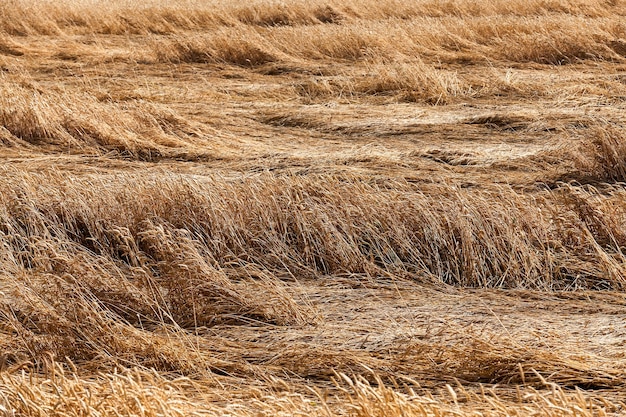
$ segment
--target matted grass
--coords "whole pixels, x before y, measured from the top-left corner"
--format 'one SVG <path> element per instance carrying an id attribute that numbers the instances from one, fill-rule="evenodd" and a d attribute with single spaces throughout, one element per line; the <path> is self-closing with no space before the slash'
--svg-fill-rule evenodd
<path id="1" fill-rule="evenodd" d="M 625 134 L 626 4 L 621 1 L 322 1 L 252 2 L 82 0 L 55 2 L 16 0 L 0 4 L 0 414 L 11 416 L 186 416 L 190 415 L 425 416 L 590 416 L 623 414 L 626 262 Z"/>

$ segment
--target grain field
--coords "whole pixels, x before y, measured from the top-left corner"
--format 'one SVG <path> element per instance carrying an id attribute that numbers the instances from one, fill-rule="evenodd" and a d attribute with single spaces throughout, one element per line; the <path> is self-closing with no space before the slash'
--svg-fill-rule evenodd
<path id="1" fill-rule="evenodd" d="M 625 0 L 344 0 L 174 0 L 8 0 L 0 3 L 0 416 L 229 416 L 386 417 L 415 416 L 616 416 L 626 413 L 626 4 Z"/>

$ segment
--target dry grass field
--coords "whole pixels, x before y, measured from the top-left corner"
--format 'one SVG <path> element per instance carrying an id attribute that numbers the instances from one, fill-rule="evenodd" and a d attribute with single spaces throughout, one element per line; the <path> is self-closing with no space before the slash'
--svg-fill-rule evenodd
<path id="1" fill-rule="evenodd" d="M 107 0 L 4 0 L 0 4 L 0 416 L 326 416 L 381 417 L 420 416 L 609 416 L 626 414 L 626 0 L 284 0 Z"/>

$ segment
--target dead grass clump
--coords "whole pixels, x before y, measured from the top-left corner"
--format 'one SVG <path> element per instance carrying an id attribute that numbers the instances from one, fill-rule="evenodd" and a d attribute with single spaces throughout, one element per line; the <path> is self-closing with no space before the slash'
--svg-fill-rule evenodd
<path id="1" fill-rule="evenodd" d="M 612 249 L 616 254 L 620 254 L 621 249 L 626 247 L 626 236 L 624 226 L 626 219 L 625 207 L 618 203 L 625 193 L 618 187 L 609 191 L 605 187 L 603 195 L 592 188 L 587 192 L 575 186 L 564 186 L 556 190 L 558 198 L 574 212 L 593 236 L 596 242 L 604 248 Z"/>
<path id="2" fill-rule="evenodd" d="M 326 125 L 313 117 L 308 117 L 305 115 L 290 113 L 281 113 L 277 114 L 273 112 L 269 112 L 259 117 L 259 121 L 262 123 L 277 127 L 295 128 L 306 129 L 323 129 Z M 316 96 L 318 95 L 310 92 L 309 96 Z"/>
<path id="3" fill-rule="evenodd" d="M 301 4 L 283 4 L 252 4 L 242 8 L 233 12 L 234 16 L 242 23 L 247 24 L 265 26 L 286 26 L 302 24 L 311 24 L 315 22 L 314 16 Z"/>
<path id="4" fill-rule="evenodd" d="M 15 145 L 24 145 L 31 148 L 35 147 L 42 151 L 99 154 L 113 150 L 121 155 L 146 160 L 153 160 L 162 157 L 175 157 L 178 153 L 194 154 L 193 143 L 202 131 L 169 111 L 140 102 L 119 104 L 99 101 L 89 94 L 72 94 L 62 91 L 43 91 L 35 84 L 26 80 L 17 82 L 5 79 L 0 88 L 0 125 L 5 133 L 6 141 Z"/>
<path id="5" fill-rule="evenodd" d="M 224 372 L 242 372 L 241 366 L 199 353 L 194 345 L 198 340 L 185 330 L 220 324 L 302 324 L 315 320 L 307 305 L 296 301 L 282 283 L 271 272 L 258 266 L 237 263 L 227 268 L 212 258 L 212 244 L 201 243 L 206 234 L 199 235 L 190 224 L 183 231 L 172 224 L 185 209 L 184 198 L 156 208 L 149 201 L 158 196 L 152 188 L 143 203 L 128 205 L 121 203 L 125 196 L 110 194 L 115 183 L 85 184 L 79 188 L 60 186 L 61 177 L 55 186 L 27 184 L 16 178 L 25 188 L 4 188 L 0 197 L 0 234 L 3 244 L 0 248 L 0 264 L 4 273 L 0 295 L 1 328 L 0 341 L 12 355 L 4 360 L 11 366 L 38 361 L 47 355 L 92 364 L 97 367 L 118 364 L 151 367 L 163 371 L 187 374 L 206 373 L 211 369 L 220 369 Z M 154 216 L 161 209 L 171 212 L 168 221 L 164 212 Z M 201 222 L 197 215 L 189 220 Z M 229 262 L 223 257 L 218 260 L 223 263 Z"/>
<path id="6" fill-rule="evenodd" d="M 208 415 L 205 406 L 184 394 L 183 390 L 194 386 L 191 381 L 183 379 L 170 381 L 151 372 L 136 370 L 130 370 L 115 374 L 110 373 L 93 378 L 82 378 L 63 369 L 61 365 L 49 362 L 46 377 L 31 374 L 17 375 L 3 374 L 0 389 L 2 396 L 0 403 L 0 410 L 9 415 L 18 415 L 28 417 L 48 416 L 53 417 L 64 417 L 72 415 L 90 415 L 136 417 L 140 416 L 151 417 L 159 416 L 163 417 Z"/>
<path id="7" fill-rule="evenodd" d="M 3 82 L 2 87 L 2 112 L 0 116 L 0 124 L 11 134 L 24 141 L 31 143 L 49 140 L 56 138 L 61 142 L 68 139 L 60 123 L 60 118 L 54 108 L 42 98 L 41 93 L 34 89 L 28 89 L 15 84 Z"/>
<path id="8" fill-rule="evenodd" d="M 439 163 L 441 163 L 453 166 L 464 166 L 477 164 L 477 155 L 467 152 L 451 151 L 439 149 L 431 149 L 426 151 L 414 151 L 409 154 L 410 157 L 417 157 L 429 159 Z"/>
<path id="9" fill-rule="evenodd" d="M 166 3 L 160 3 L 156 1 L 140 5 L 116 4 L 98 8 L 101 13 L 97 14 L 93 13 L 93 9 L 86 9 L 78 3 L 74 5 L 74 14 L 78 17 L 70 22 L 62 18 L 69 14 L 60 14 L 61 23 L 65 32 L 74 33 L 91 33 L 111 35 L 162 35 L 179 33 L 183 31 L 206 30 L 221 26 L 227 26 L 235 24 L 235 20 L 230 16 L 219 11 L 214 8 L 200 7 L 196 4 Z"/>
<path id="10" fill-rule="evenodd" d="M 448 185 L 424 187 L 421 191 L 406 183 L 369 184 L 356 177 L 279 177 L 268 175 L 252 179 L 146 174 L 117 174 L 68 178 L 56 173 L 28 174 L 5 170 L 0 181 L 0 266 L 4 272 L 0 294 L 0 347 L 11 353 L 2 358 L 9 370 L 50 367 L 42 358 L 68 358 L 89 370 L 116 365 L 148 367 L 177 374 L 207 376 L 212 372 L 236 376 L 258 375 L 266 365 L 270 375 L 287 370 L 301 377 L 322 378 L 330 376 L 329 366 L 352 369 L 369 362 L 388 372 L 410 374 L 419 369 L 425 379 L 449 382 L 455 377 L 464 382 L 545 385 L 544 379 L 567 387 L 602 388 L 623 386 L 622 374 L 613 369 L 590 369 L 587 362 L 497 339 L 450 344 L 423 342 L 402 345 L 401 361 L 382 364 L 385 360 L 362 352 L 354 358 L 344 351 L 324 350 L 287 342 L 271 345 L 281 351 L 268 354 L 266 345 L 220 341 L 219 330 L 234 326 L 300 325 L 315 322 L 315 314 L 290 286 L 293 281 L 330 274 L 344 277 L 345 282 L 368 279 L 372 283 L 390 276 L 462 286 L 555 289 L 594 288 L 624 288 L 624 260 L 605 228 L 623 229 L 626 207 L 621 193 L 608 202 L 592 189 L 583 198 L 589 209 L 574 209 L 555 192 L 529 197 L 507 188 L 468 190 Z M 214 336 L 200 337 L 197 330 Z M 614 241 L 625 239 L 613 233 Z M 606 214 L 601 219 L 594 210 Z"/>
<path id="11" fill-rule="evenodd" d="M 58 250 L 73 253 L 70 257 L 97 256 L 90 263 L 96 266 L 102 263 L 112 270 L 108 274 L 101 271 L 102 279 L 92 285 L 105 286 L 99 293 L 108 293 L 106 281 L 112 273 L 131 274 L 134 284 L 127 290 L 129 299 L 140 297 L 129 295 L 134 291 L 148 291 L 147 300 L 169 300 L 162 306 L 180 327 L 221 322 L 220 315 L 230 315 L 229 321 L 235 320 L 237 316 L 252 316 L 279 323 L 307 320 L 296 312 L 300 309 L 287 295 L 281 292 L 278 280 L 262 270 L 251 268 L 236 269 L 233 280 L 226 275 L 219 262 L 226 263 L 226 259 L 211 259 L 214 254 L 197 240 L 200 236 L 192 232 L 194 223 L 201 220 L 194 211 L 188 212 L 182 204 L 189 190 L 184 187 L 176 189 L 184 194 L 172 198 L 172 206 L 152 207 L 148 200 L 136 201 L 143 213 L 130 207 L 104 214 L 112 200 L 97 197 L 94 189 L 86 194 L 76 189 L 66 189 L 65 193 L 78 192 L 83 195 L 71 202 L 60 199 L 57 193 L 43 194 L 38 208 L 31 206 L 12 206 L 11 215 L 23 222 L 28 212 L 32 217 L 26 229 L 18 224 L 11 229 L 12 234 L 28 235 L 28 230 L 39 230 L 45 237 L 51 230 L 56 237 L 74 243 Z M 50 263 L 45 260 L 50 257 L 37 255 L 38 243 L 28 249 L 33 255 L 31 264 L 22 265 L 31 268 L 67 272 L 72 265 L 59 264 L 61 257 Z M 136 283 L 133 270 L 125 271 L 128 266 L 156 274 L 146 282 L 146 276 Z M 257 292 L 252 288 L 263 288 L 264 299 L 255 301 L 249 297 Z M 145 184 L 152 191 L 144 197 L 151 199 L 160 193 L 149 184 Z M 156 293 L 151 292 L 157 283 L 163 289 Z M 14 196 L 15 204 L 23 201 L 25 197 Z M 273 293 L 276 297 L 275 303 L 266 303 Z M 184 211 L 191 215 L 188 222 L 182 218 Z M 144 308 L 141 313 L 158 320 Z M 196 303 L 191 310 L 188 303 L 196 297 Z M 155 217 L 149 213 L 155 211 L 165 210 Z M 199 206 L 191 205 L 190 210 L 200 210 Z M 201 204 L 195 198 L 187 203 Z M 81 275 L 76 271 L 71 275 Z"/>
<path id="12" fill-rule="evenodd" d="M 286 274 L 316 276 L 320 274 L 408 274 L 416 279 L 428 278 L 459 286 L 551 289 L 568 288 L 576 276 L 576 286 L 622 286 L 621 274 L 606 275 L 614 247 L 601 248 L 582 222 L 566 219 L 578 219 L 576 213 L 549 200 L 534 200 L 509 190 L 475 193 L 445 186 L 425 195 L 399 183 L 396 191 L 384 191 L 354 180 L 346 182 L 331 178 L 302 179 L 268 177 L 238 184 L 219 181 L 220 189 L 207 188 L 208 184 L 178 180 L 152 183 L 135 177 L 119 177 L 123 191 L 114 190 L 102 183 L 99 193 L 86 195 L 75 186 L 64 192 L 74 195 L 72 202 L 56 197 L 46 204 L 45 213 L 58 213 L 32 231 L 35 235 L 44 234 L 51 228 L 86 249 L 118 262 L 151 271 L 162 271 L 156 275 L 185 277 L 190 293 L 173 302 L 180 304 L 194 293 L 209 309 L 204 320 L 211 322 L 212 296 L 228 300 L 228 293 L 238 289 L 226 285 L 225 276 L 241 277 L 244 265 L 254 266 L 252 276 L 282 276 Z M 262 300 L 240 304 L 232 300 L 226 303 L 236 309 L 232 314 L 256 315 L 272 322 L 282 313 L 265 312 Z M 107 230 L 127 230 L 131 233 L 118 244 Z M 134 201 L 132 208 L 124 206 L 111 212 L 112 201 Z M 25 240 L 35 239 L 27 229 L 21 229 Z M 180 313 L 180 322 L 190 323 L 191 317 Z M 199 277 L 215 277 L 214 285 Z M 102 248 L 91 242 L 105 242 Z M 129 241 L 135 252 L 128 252 Z M 79 201 L 90 201 L 88 207 Z"/>
<path id="13" fill-rule="evenodd" d="M 254 267 L 242 268 L 243 274 L 228 274 L 202 245 L 194 242 L 193 235 L 185 229 L 171 230 L 167 226 L 147 224 L 138 235 L 138 248 L 141 254 L 149 259 L 146 266 L 151 265 L 152 269 L 158 271 L 154 279 L 161 287 L 168 305 L 168 312 L 177 324 L 185 328 L 194 328 L 198 326 L 209 326 L 217 323 L 255 320 L 283 325 L 294 323 L 303 323 L 307 321 L 307 316 L 283 288 L 277 278 Z M 258 298 L 253 295 L 258 294 L 263 296 Z"/>
<path id="14" fill-rule="evenodd" d="M 304 30 L 298 27 L 291 27 L 279 28 L 272 32 L 272 36 L 267 36 L 272 42 L 288 55 L 299 59 L 320 61 L 335 60 L 352 62 L 371 57 L 386 57 L 386 37 L 375 30 L 371 30 L 370 25 L 354 23 L 349 25 L 317 25 Z"/>
<path id="15" fill-rule="evenodd" d="M 138 35 L 171 33 L 181 30 L 189 30 L 212 27 L 221 24 L 228 24 L 220 14 L 212 11 L 192 6 L 172 5 L 154 1 L 139 5 L 131 5 L 126 2 L 104 2 L 100 0 L 91 0 L 72 2 L 40 2 L 35 4 L 28 0 L 14 0 L 0 5 L 0 14 L 4 17 L 0 27 L 0 31 L 17 36 L 96 34 L 121 35 Z"/>
<path id="16" fill-rule="evenodd" d="M 586 60 L 609 61 L 621 61 L 623 57 L 613 49 L 616 41 L 624 37 L 624 26 L 612 17 L 605 17 L 592 19 L 579 16 L 566 14 L 562 15 L 541 15 L 534 16 L 488 16 L 467 17 L 450 15 L 433 18 L 422 17 L 400 22 L 391 30 L 381 31 L 380 40 L 402 54 L 428 53 L 449 62 L 484 62 L 486 58 L 515 62 L 531 62 L 554 65 L 562 65 Z M 394 38 L 395 48 L 390 41 Z M 427 29 L 435 26 L 437 30 Z"/>
<path id="17" fill-rule="evenodd" d="M 65 369 L 60 365 L 50 361 L 45 376 L 30 373 L 3 375 L 0 384 L 0 409 L 9 414 L 31 417 L 40 416 L 66 417 L 72 415 L 92 415 L 132 417 L 217 416 L 249 417 L 258 415 L 331 417 L 347 415 L 354 417 L 377 417 L 480 416 L 493 417 L 516 416 L 581 417 L 604 416 L 619 412 L 620 404 L 606 400 L 599 402 L 583 391 L 570 392 L 554 384 L 545 383 L 547 390 L 540 391 L 530 388 L 520 388 L 517 400 L 503 399 L 493 390 L 485 390 L 481 393 L 475 393 L 457 385 L 446 385 L 438 396 L 420 394 L 410 386 L 411 381 L 396 381 L 390 386 L 374 375 L 372 383 L 362 376 L 337 374 L 335 378 L 335 394 L 330 396 L 315 391 L 304 395 L 289 391 L 289 385 L 282 380 L 284 392 L 271 392 L 259 389 L 253 398 L 238 399 L 228 397 L 224 389 L 209 388 L 186 378 L 168 379 L 148 371 L 131 369 L 116 373 L 104 373 L 94 377 L 84 377 Z M 215 397 L 229 400 L 227 404 L 214 402 Z"/>
<path id="18" fill-rule="evenodd" d="M 219 28 L 209 34 L 180 33 L 164 38 L 159 38 L 152 42 L 151 48 L 159 61 L 168 62 L 223 63 L 247 67 L 252 67 L 276 61 L 349 61 L 353 62 L 371 56 L 385 56 L 385 47 L 378 34 L 361 25 L 319 25 L 303 27 L 295 26 L 260 28 L 238 24 L 231 27 Z"/>
<path id="19" fill-rule="evenodd" d="M 496 22 L 486 19 L 474 22 L 470 26 L 475 37 L 475 42 L 479 45 L 484 45 L 488 47 L 485 51 L 488 55 L 516 62 L 535 62 L 544 64 L 559 65 L 572 63 L 587 59 L 596 60 L 617 60 L 621 59 L 611 47 L 613 41 L 623 36 L 625 28 L 610 19 L 600 18 L 590 21 L 583 17 L 567 15 L 560 18 L 549 15 L 535 18 L 522 18 L 516 17 L 504 19 Z"/>
<path id="20" fill-rule="evenodd" d="M 611 41 L 608 45 L 619 55 L 626 57 L 626 40 L 622 39 L 616 39 L 618 40 Z"/>
<path id="21" fill-rule="evenodd" d="M 345 30 L 341 27 L 333 27 L 334 30 L 330 33 L 323 33 L 322 36 L 309 38 L 311 46 L 310 51 L 303 51 L 304 57 L 317 59 L 322 58 L 327 58 L 352 61 L 358 60 L 372 54 L 371 50 L 376 48 L 377 41 L 374 37 L 369 36 L 365 33 L 358 30 Z"/>
<path id="22" fill-rule="evenodd" d="M 604 41 L 597 35 L 581 32 L 579 28 L 572 26 L 568 32 L 563 29 L 563 22 L 554 22 L 552 26 L 548 24 L 532 33 L 518 33 L 507 36 L 502 42 L 505 47 L 500 50 L 504 59 L 516 62 L 535 62 L 544 64 L 561 65 L 576 62 L 587 59 L 596 60 L 614 59 L 620 57 L 608 46 L 612 43 L 607 36 Z"/>
<path id="23" fill-rule="evenodd" d="M 400 101 L 419 102 L 425 102 L 436 105 L 447 103 L 458 97 L 466 97 L 472 94 L 471 88 L 465 85 L 456 73 L 437 69 L 420 60 L 412 62 L 379 64 L 374 67 L 369 77 L 355 80 L 355 90 L 368 94 L 378 95 L 383 94 L 394 94 Z"/>
<path id="24" fill-rule="evenodd" d="M 296 94 L 302 99 L 305 104 L 310 104 L 322 101 L 336 100 L 345 101 L 353 100 L 356 96 L 354 89 L 354 81 L 347 76 L 339 77 L 323 77 L 311 78 L 296 84 L 294 87 Z"/>
<path id="25" fill-rule="evenodd" d="M 608 402 L 601 405 L 588 398 L 580 391 L 570 393 L 555 384 L 545 384 L 551 390 L 547 393 L 525 388 L 520 394 L 521 398 L 517 402 L 503 400 L 493 392 L 472 393 L 461 386 L 446 385 L 442 399 L 419 395 L 409 387 L 404 393 L 385 385 L 379 377 L 374 384 L 362 377 L 349 377 L 341 373 L 337 378 L 344 394 L 352 416 L 359 417 L 408 416 L 412 417 L 441 416 L 546 416 L 552 417 L 609 415 L 607 413 L 621 409 L 619 404 Z"/>
<path id="26" fill-rule="evenodd" d="M 268 30 L 262 41 L 246 46 L 241 39 L 251 39 L 247 33 L 244 37 L 231 36 L 233 43 L 227 46 L 231 51 L 220 57 L 219 51 L 189 46 L 187 41 L 181 41 L 181 61 L 186 63 L 184 50 L 189 50 L 187 59 L 200 59 L 207 56 L 228 62 L 238 48 L 243 48 L 251 62 L 256 62 L 249 55 L 259 55 L 250 46 L 276 57 L 270 50 L 276 47 L 289 55 L 318 59 L 358 60 L 366 56 L 395 56 L 398 52 L 412 56 L 428 51 L 430 56 L 445 57 L 450 52 L 459 58 L 482 61 L 486 58 L 555 64 L 562 64 L 584 59 L 623 59 L 621 43 L 625 35 L 620 17 L 626 14 L 621 4 L 600 4 L 587 1 L 567 2 L 498 2 L 487 4 L 466 1 L 453 3 L 423 2 L 409 4 L 392 0 L 375 3 L 358 0 L 338 5 L 318 1 L 306 3 L 294 0 L 284 4 L 266 0 L 254 1 L 244 6 L 226 3 L 208 4 L 183 0 L 174 5 L 155 0 L 132 6 L 125 2 L 117 1 L 107 3 L 88 1 L 37 4 L 37 13 L 33 13 L 33 4 L 28 0 L 15 0 L 4 5 L 0 14 L 4 16 L 0 30 L 11 35 L 94 34 L 167 34 L 174 37 L 197 36 L 199 32 L 221 30 L 241 26 L 248 28 L 259 26 Z M 245 65 L 239 58 L 232 58 L 237 65 Z M 177 52 L 170 52 L 170 58 L 176 59 Z M 340 25 L 315 23 L 341 23 Z"/>
<path id="27" fill-rule="evenodd" d="M 0 55 L 17 56 L 23 56 L 24 54 L 20 45 L 11 38 L 0 34 Z"/>
<path id="28" fill-rule="evenodd" d="M 364 68 L 359 68 L 339 76 L 313 77 L 297 84 L 295 88 L 296 93 L 307 103 L 332 100 L 337 100 L 350 102 L 360 99 L 378 99 L 397 102 L 412 102 L 425 103 L 433 105 L 442 105 L 458 99 L 471 97 L 476 94 L 472 86 L 459 77 L 456 72 L 441 70 L 420 60 L 408 62 L 380 63 L 369 64 Z"/>
<path id="29" fill-rule="evenodd" d="M 622 183 L 626 181 L 626 141 L 623 129 L 614 124 L 601 123 L 587 118 L 563 125 L 560 129 L 570 134 L 550 149 L 538 153 L 516 161 L 522 165 L 542 171 L 541 181 L 545 182 L 555 188 L 559 188 L 561 182 L 584 184 L 604 187 L 608 184 Z"/>
<path id="30" fill-rule="evenodd" d="M 0 25 L 0 31 L 13 35 L 24 36 L 50 35 L 54 34 L 77 35 L 91 34 L 122 35 L 174 34 L 186 31 L 201 31 L 239 24 L 258 26 L 307 25 L 323 23 L 338 23 L 344 19 L 343 11 L 322 1 L 309 2 L 291 1 L 287 4 L 279 4 L 273 1 L 253 1 L 246 5 L 218 2 L 209 3 L 183 0 L 175 3 L 168 3 L 161 0 L 150 0 L 137 5 L 122 1 L 105 2 L 100 0 L 85 0 L 70 2 L 46 2 L 33 5 L 30 0 L 15 0 L 1 5 L 0 14 L 5 17 Z M 39 13 L 32 13 L 35 6 Z"/>
<path id="31" fill-rule="evenodd" d="M 228 366 L 225 362 L 211 359 L 198 353 L 193 347 L 190 337 L 174 326 L 167 326 L 164 320 L 157 324 L 141 316 L 142 302 L 134 305 L 134 301 L 144 301 L 131 291 L 124 291 L 124 280 L 112 285 L 103 285 L 103 281 L 115 282 L 110 271 L 97 266 L 87 267 L 87 262 L 102 261 L 78 254 L 71 262 L 69 253 L 65 254 L 48 242 L 49 251 L 57 250 L 61 263 L 66 259 L 66 272 L 46 273 L 27 271 L 3 278 L 3 291 L 0 304 L 2 323 L 1 337 L 4 354 L 2 358 L 4 369 L 19 369 L 23 367 L 40 368 L 47 357 L 74 361 L 92 369 L 103 369 L 117 365 L 128 366 L 132 365 L 149 367 L 165 372 L 175 372 L 181 374 L 207 374 L 212 366 Z M 124 315 L 134 317 L 130 322 L 116 313 L 125 309 Z M 108 273 L 103 277 L 96 276 L 98 272 Z M 100 279 L 101 286 L 93 286 Z"/>
<path id="32" fill-rule="evenodd" d="M 622 129 L 616 126 L 592 124 L 585 132 L 583 137 L 579 138 L 577 145 L 573 147 L 569 144 L 564 144 L 538 158 L 547 161 L 557 169 L 561 167 L 563 171 L 559 175 L 559 179 L 563 181 L 575 181 L 582 184 L 620 183 L 626 181 L 626 137 Z"/>
<path id="33" fill-rule="evenodd" d="M 611 198 L 592 188 L 584 191 L 566 187 L 562 189 L 557 189 L 552 193 L 551 198 L 556 204 L 547 207 L 552 213 L 552 222 L 560 232 L 560 242 L 553 246 L 560 251 L 563 247 L 576 248 L 577 256 L 568 260 L 572 264 L 578 264 L 581 269 L 571 282 L 576 288 L 580 284 L 579 280 L 586 275 L 592 275 L 597 277 L 592 288 L 597 289 L 622 289 L 626 284 L 626 259 L 623 254 L 624 232 L 624 206 L 619 201 L 621 194 L 618 189 Z M 595 260 L 589 263 L 590 258 Z"/>
<path id="34" fill-rule="evenodd" d="M 284 3 L 264 2 L 253 3 L 246 6 L 237 8 L 229 11 L 237 20 L 245 24 L 251 25 L 268 26 L 283 26 L 308 25 L 322 23 L 332 24 L 341 22 L 344 18 L 343 13 L 336 7 L 320 2 L 310 2 L 306 3 L 293 1 L 288 4 Z"/>
<path id="35" fill-rule="evenodd" d="M 470 343 L 462 342 L 455 346 L 440 347 L 440 351 L 433 355 L 436 364 L 433 368 L 441 371 L 440 377 L 445 380 L 444 374 L 461 381 L 486 384 L 521 385 L 542 389 L 547 383 L 569 388 L 592 389 L 608 389 L 623 386 L 625 382 L 621 370 L 608 367 L 601 369 L 596 368 L 583 358 L 578 358 L 572 353 L 570 358 L 566 353 L 550 351 L 546 349 L 536 349 L 528 345 L 521 345 L 512 340 L 498 339 L 487 340 L 481 337 L 473 339 Z M 433 347 L 434 352 L 439 348 Z"/>
<path id="36" fill-rule="evenodd" d="M 533 120 L 526 115 L 508 114 L 503 114 L 495 113 L 486 115 L 474 116 L 466 121 L 467 124 L 473 124 L 484 125 L 494 129 L 511 130 L 513 131 L 527 129 Z"/>
<path id="37" fill-rule="evenodd" d="M 254 0 L 245 5 L 222 2 L 202 2 L 181 0 L 174 4 L 156 0 L 150 0 L 137 5 L 117 0 L 110 2 L 91 0 L 34 3 L 30 0 L 14 0 L 3 3 L 1 11 L 4 18 L 0 26 L 0 31 L 18 35 L 79 34 L 99 33 L 108 34 L 129 34 L 172 33 L 188 30 L 204 30 L 240 22 L 250 25 L 272 26 L 281 25 L 307 25 L 317 23 L 336 23 L 346 20 L 376 21 L 392 18 L 410 19 L 420 16 L 439 18 L 449 16 L 463 18 L 503 16 L 555 16 L 572 15 L 590 18 L 611 17 L 625 15 L 623 5 L 619 2 L 594 2 L 587 0 L 570 1 L 566 3 L 558 1 L 509 2 L 497 1 L 488 4 L 465 1 L 450 3 L 427 1 L 412 3 L 390 0 L 374 3 L 370 1 L 355 0 L 336 5 L 320 0 L 309 2 L 294 0 L 284 3 L 278 3 L 272 0 Z M 39 13 L 32 13 L 35 6 Z"/>
<path id="38" fill-rule="evenodd" d="M 594 165 L 591 169 L 591 176 L 598 180 L 608 182 L 626 182 L 626 135 L 623 130 L 615 127 L 608 127 L 604 128 L 597 128 L 590 133 L 591 137 L 590 143 L 591 149 L 591 154 Z"/>
<path id="39" fill-rule="evenodd" d="M 9 35 L 24 36 L 36 34 L 43 35 L 57 35 L 61 33 L 61 29 L 55 20 L 53 16 L 61 10 L 56 8 L 50 3 L 43 5 L 37 5 L 42 8 L 36 13 L 33 12 L 33 2 L 27 1 L 12 0 L 0 3 L 0 14 L 3 18 L 0 24 L 0 33 L 5 33 Z"/>
<path id="40" fill-rule="evenodd" d="M 210 35 L 198 33 L 175 33 L 167 38 L 154 41 L 151 49 L 159 61 L 167 62 L 223 63 L 247 67 L 254 67 L 277 61 L 346 63 L 366 60 L 388 61 L 386 78 L 394 78 L 393 73 L 398 71 L 398 82 L 410 84 L 415 77 L 414 71 L 402 65 L 400 69 L 393 68 L 396 62 L 407 62 L 406 66 L 418 66 L 417 73 L 427 72 L 421 62 L 425 59 L 452 62 L 483 62 L 487 59 L 560 65 L 585 60 L 599 60 L 620 61 L 619 42 L 626 34 L 623 25 L 610 17 L 586 18 L 575 15 L 506 16 L 483 14 L 473 17 L 446 15 L 438 18 L 415 15 L 393 17 L 392 21 L 349 19 L 339 25 L 323 25 L 303 26 L 292 23 L 314 18 L 312 9 L 292 8 L 266 8 L 263 13 L 251 6 L 241 9 L 243 23 L 213 28 Z M 440 74 L 435 78 L 429 78 L 429 84 L 446 84 L 447 89 L 455 89 L 453 76 Z M 388 90 L 397 88 L 381 82 L 378 89 Z"/>
<path id="41" fill-rule="evenodd" d="M 209 36 L 177 36 L 171 39 L 158 41 L 154 48 L 158 60 L 165 62 L 188 63 L 215 63 L 228 64 L 246 67 L 255 67 L 277 61 L 279 54 L 259 39 L 260 35 L 253 30 L 241 28 L 235 31 L 225 31 Z"/>
<path id="42" fill-rule="evenodd" d="M 421 3 L 418 7 L 424 11 L 424 15 L 436 17 L 449 16 L 455 16 L 468 18 L 479 16 L 524 16 L 569 15 L 584 16 L 590 18 L 605 17 L 624 14 L 623 5 L 618 2 L 599 2 L 587 0 L 579 0 L 564 2 L 557 0 L 543 0 L 523 2 L 514 2 L 499 0 L 486 3 L 463 0 L 451 3 L 444 3 L 436 1 L 429 1 Z"/>
<path id="43" fill-rule="evenodd" d="M 339 10 L 334 7 L 329 5 L 325 5 L 317 8 L 313 11 L 313 14 L 318 21 L 322 23 L 335 24 L 339 24 L 345 19 L 343 14 Z"/>

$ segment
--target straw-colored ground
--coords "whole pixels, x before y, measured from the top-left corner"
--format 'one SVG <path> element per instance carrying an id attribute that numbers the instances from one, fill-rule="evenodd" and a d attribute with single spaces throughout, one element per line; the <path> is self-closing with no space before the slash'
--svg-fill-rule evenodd
<path id="1" fill-rule="evenodd" d="M 622 0 L 454 0 L 246 1 L 9 0 L 0 3 L 0 415 L 12 416 L 504 416 L 592 416 L 626 414 L 626 2 Z"/>

